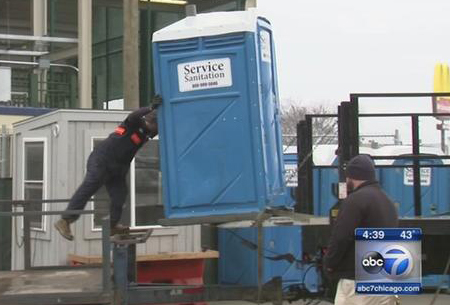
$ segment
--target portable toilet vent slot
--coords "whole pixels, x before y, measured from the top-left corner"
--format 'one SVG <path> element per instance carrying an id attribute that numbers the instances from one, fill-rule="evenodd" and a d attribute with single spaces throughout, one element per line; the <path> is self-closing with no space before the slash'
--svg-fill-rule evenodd
<path id="1" fill-rule="evenodd" d="M 166 218 L 180 218 L 249 213 L 262 211 L 268 207 L 286 206 L 282 152 L 276 67 L 271 26 L 266 19 L 258 17 L 255 10 L 239 12 L 216 12 L 191 16 L 153 33 L 153 46 L 156 92 L 164 98 L 158 114 L 161 166 L 163 185 L 163 198 Z"/>

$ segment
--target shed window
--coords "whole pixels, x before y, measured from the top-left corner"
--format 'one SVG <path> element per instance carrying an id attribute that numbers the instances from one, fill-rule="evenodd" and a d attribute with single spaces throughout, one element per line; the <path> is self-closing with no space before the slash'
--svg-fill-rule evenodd
<path id="1" fill-rule="evenodd" d="M 23 192 L 24 200 L 31 199 L 45 199 L 44 187 L 45 183 L 45 171 L 44 173 L 45 165 L 45 141 L 41 140 L 24 140 L 24 169 Z M 42 230 L 44 229 L 44 217 L 41 215 L 33 215 L 29 217 L 30 221 L 30 226 L 35 229 Z M 26 211 L 43 211 L 45 206 L 41 203 L 37 204 L 28 204 L 25 208 Z"/>
<path id="2" fill-rule="evenodd" d="M 159 154 L 159 140 L 154 139 L 147 142 L 138 152 L 135 158 L 135 165 L 134 176 L 133 174 L 135 195 L 132 200 L 131 221 L 132 226 L 149 226 L 157 224 L 157 220 L 163 218 L 163 210 L 161 190 L 161 180 Z"/>
<path id="3" fill-rule="evenodd" d="M 127 177 L 127 182 L 129 193 L 123 208 L 122 219 L 122 223 L 129 224 L 133 227 L 154 226 L 157 224 L 157 220 L 163 218 L 163 210 L 161 190 L 161 181 L 159 159 L 159 140 L 153 139 L 144 144 L 138 152 L 135 158 L 131 164 L 129 173 Z M 105 210 L 109 209 L 110 201 L 106 187 L 102 186 L 94 196 L 94 206 L 96 210 Z M 93 219 L 92 229 L 97 230 L 101 229 L 101 223 L 102 213 L 95 213 Z M 92 149 L 101 142 L 104 138 L 96 137 L 92 139 Z M 127 219 L 126 215 L 131 215 L 131 219 Z"/>

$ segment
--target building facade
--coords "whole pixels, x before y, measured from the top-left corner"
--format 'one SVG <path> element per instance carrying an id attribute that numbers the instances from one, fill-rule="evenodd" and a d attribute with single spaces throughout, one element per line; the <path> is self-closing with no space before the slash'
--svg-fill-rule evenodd
<path id="1" fill-rule="evenodd" d="M 0 0 L 0 66 L 11 68 L 11 100 L 0 100 L 4 104 L 16 106 L 26 106 L 60 108 L 81 108 L 106 109 L 111 108 L 110 103 L 124 97 L 124 82 L 139 83 L 139 105 L 147 105 L 153 95 L 153 76 L 151 39 L 153 32 L 185 17 L 185 5 L 196 4 L 198 12 L 240 10 L 245 8 L 246 0 L 183 1 L 173 0 L 31 0 Z M 131 3 L 137 7 L 137 27 L 132 30 L 139 41 L 133 57 L 138 61 L 139 79 L 124 79 L 124 32 L 129 26 L 124 10 L 124 3 Z M 87 106 L 79 101 L 87 93 L 83 91 L 89 91 L 91 99 Z M 91 25 L 88 30 L 88 35 L 82 31 L 85 24 Z M 88 85 L 83 85 L 81 78 L 91 80 Z"/>

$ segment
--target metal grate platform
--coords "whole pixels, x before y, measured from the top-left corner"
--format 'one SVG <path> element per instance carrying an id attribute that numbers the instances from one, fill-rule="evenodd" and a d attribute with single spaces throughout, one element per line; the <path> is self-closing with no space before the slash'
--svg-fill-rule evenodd
<path id="1" fill-rule="evenodd" d="M 34 304 L 106 304 L 111 302 L 111 295 L 103 293 L 102 280 L 102 268 L 72 268 L 63 270 L 34 270 L 20 271 L 0 272 L 0 304 L 5 305 Z"/>

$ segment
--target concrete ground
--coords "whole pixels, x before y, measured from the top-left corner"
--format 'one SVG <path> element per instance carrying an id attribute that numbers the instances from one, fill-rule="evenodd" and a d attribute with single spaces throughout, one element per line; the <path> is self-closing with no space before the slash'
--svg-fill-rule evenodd
<path id="1" fill-rule="evenodd" d="M 429 305 L 433 298 L 434 294 L 424 294 L 416 296 L 402 296 L 400 299 L 400 305 Z M 434 305 L 450 305 L 450 295 L 446 294 L 440 294 Z M 254 303 L 247 302 L 241 301 L 234 301 L 232 302 L 210 302 L 209 305 L 250 305 L 250 304 L 254 305 Z M 283 304 L 289 305 L 287 304 L 296 305 L 330 305 L 334 303 L 324 302 L 324 301 L 317 303 L 315 301 L 310 303 L 302 301 L 297 301 L 293 303 L 286 302 Z M 263 305 L 270 305 L 270 303 L 266 303 Z"/>

